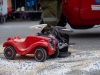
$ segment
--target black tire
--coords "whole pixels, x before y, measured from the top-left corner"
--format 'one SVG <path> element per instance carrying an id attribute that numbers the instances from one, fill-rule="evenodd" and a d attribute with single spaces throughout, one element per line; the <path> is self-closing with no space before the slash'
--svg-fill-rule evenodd
<path id="1" fill-rule="evenodd" d="M 66 43 L 69 44 L 69 35 L 61 35 L 62 37 L 66 39 Z M 60 52 L 68 52 L 68 47 L 69 46 L 65 47 L 62 49 L 60 49 Z"/>
<path id="2" fill-rule="evenodd" d="M 54 54 L 49 57 L 53 58 L 57 58 L 59 55 L 59 49 L 57 47 L 56 50 Z"/>
<path id="3" fill-rule="evenodd" d="M 27 56 L 25 55 L 19 55 L 22 56 Z"/>
<path id="4" fill-rule="evenodd" d="M 36 61 L 41 62 L 45 61 L 47 58 L 47 54 L 45 49 L 43 48 L 37 48 L 34 53 L 34 57 Z"/>
<path id="5" fill-rule="evenodd" d="M 4 52 L 4 56 L 8 59 L 13 60 L 15 58 L 16 54 L 16 53 L 15 49 L 11 46 L 7 46 L 6 48 L 5 46 Z"/>

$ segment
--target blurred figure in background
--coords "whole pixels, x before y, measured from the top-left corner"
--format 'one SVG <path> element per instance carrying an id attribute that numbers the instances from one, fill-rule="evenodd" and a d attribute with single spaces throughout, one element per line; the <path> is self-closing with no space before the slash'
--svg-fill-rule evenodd
<path id="1" fill-rule="evenodd" d="M 20 20 L 26 19 L 30 19 L 29 13 L 28 12 L 20 11 L 19 16 L 20 14 Z"/>
<path id="2" fill-rule="evenodd" d="M 2 15 L 2 6 L 0 2 L 0 18 Z"/>
<path id="3" fill-rule="evenodd" d="M 25 0 L 16 0 L 16 5 L 17 11 L 16 9 L 17 12 L 21 11 L 25 11 Z"/>
<path id="4" fill-rule="evenodd" d="M 2 6 L 0 2 L 0 21 L 2 24 Z"/>
<path id="5" fill-rule="evenodd" d="M 36 10 L 35 4 L 35 0 L 26 0 L 26 10 L 28 11 L 32 11 Z"/>

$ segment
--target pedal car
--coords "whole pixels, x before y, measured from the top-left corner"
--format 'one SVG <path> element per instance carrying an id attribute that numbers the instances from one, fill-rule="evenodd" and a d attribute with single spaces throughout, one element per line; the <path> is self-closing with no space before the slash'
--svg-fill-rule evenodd
<path id="1" fill-rule="evenodd" d="M 56 40 L 52 39 L 51 37 L 41 36 L 40 37 L 37 33 L 37 35 L 26 35 L 28 36 L 24 39 L 23 39 L 18 36 L 17 36 L 13 38 L 14 37 L 9 37 L 5 43 L 3 45 L 4 48 L 5 46 L 4 51 L 4 56 L 8 59 L 14 59 L 17 53 L 18 54 L 23 55 L 30 54 L 34 54 L 34 58 L 37 59 L 35 60 L 41 62 L 46 60 L 47 56 L 50 56 L 54 54 L 57 49 L 56 48 L 57 43 Z M 47 25 L 45 24 L 41 24 L 43 25 L 37 25 L 30 27 L 37 31 L 41 30 L 40 31 Z M 37 30 L 38 29 L 40 30 Z"/>
<path id="2" fill-rule="evenodd" d="M 66 18 L 67 20 L 67 24 L 68 22 L 70 26 L 74 29 L 86 29 L 91 28 L 96 25 L 100 25 L 100 0 L 66 0 L 66 3 L 65 1 L 64 3 L 65 0 L 63 0 L 62 8 L 63 14 L 61 20 L 62 22 L 66 22 Z M 61 23 L 60 25 L 62 25 Z"/>
<path id="3" fill-rule="evenodd" d="M 18 36 L 13 38 L 11 37 L 9 37 L 5 43 L 4 42 L 3 47 L 5 47 L 4 52 L 4 56 L 8 59 L 14 59 L 17 53 L 18 54 L 23 55 L 30 54 L 34 54 L 34 58 L 37 59 L 35 60 L 41 62 L 46 60 L 47 57 L 51 57 L 54 58 L 58 57 L 60 52 L 68 52 L 69 37 L 68 35 L 71 31 L 71 30 L 64 28 L 66 27 L 52 26 L 50 29 L 48 33 L 48 35 L 44 35 L 41 33 L 40 33 L 42 29 L 47 25 L 45 24 L 41 24 L 43 25 L 37 25 L 29 27 L 37 31 L 38 31 L 36 35 L 27 35 L 26 39 L 23 39 Z"/>

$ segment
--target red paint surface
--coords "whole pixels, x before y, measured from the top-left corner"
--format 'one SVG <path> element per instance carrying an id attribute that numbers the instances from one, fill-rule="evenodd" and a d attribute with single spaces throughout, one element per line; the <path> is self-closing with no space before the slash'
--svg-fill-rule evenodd
<path id="1" fill-rule="evenodd" d="M 99 5 L 93 0 L 67 0 L 67 3 L 63 4 L 62 9 L 62 10 L 68 21 L 72 24 L 78 26 L 82 26 L 80 25 L 84 26 L 86 26 L 89 25 L 87 26 L 91 25 L 100 24 L 100 10 L 92 10 L 91 5 Z"/>
<path id="2" fill-rule="evenodd" d="M 37 36 L 33 35 L 28 35 L 25 40 L 21 41 L 22 39 L 19 37 L 18 36 L 13 38 L 11 37 L 9 37 L 5 43 L 4 42 L 3 47 L 8 46 L 9 46 L 9 45 L 14 47 L 17 53 L 22 55 L 29 54 L 34 54 L 35 49 L 38 47 L 40 47 L 45 48 L 48 55 L 51 55 L 55 53 L 55 48 L 57 43 L 56 42 L 55 40 L 55 47 L 53 48 L 51 48 L 49 42 L 48 44 L 49 40 L 53 39 L 51 38 L 39 36 L 35 35 Z"/>

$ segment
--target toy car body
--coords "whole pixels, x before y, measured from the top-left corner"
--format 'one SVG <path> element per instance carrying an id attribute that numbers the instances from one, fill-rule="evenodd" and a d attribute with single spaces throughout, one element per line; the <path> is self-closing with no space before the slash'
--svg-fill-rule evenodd
<path id="1" fill-rule="evenodd" d="M 17 53 L 18 54 L 23 55 L 30 54 L 34 54 L 34 56 L 36 60 L 42 62 L 40 61 L 45 61 L 48 55 L 49 56 L 50 56 L 54 54 L 56 50 L 56 44 L 57 44 L 56 40 L 53 39 L 49 37 L 34 35 L 26 35 L 28 36 L 24 39 L 23 39 L 18 36 L 14 37 L 15 38 L 9 37 L 5 43 L 4 42 L 3 47 L 5 47 L 4 52 L 4 56 L 8 59 L 14 59 Z"/>
<path id="2" fill-rule="evenodd" d="M 62 4 L 62 9 L 63 13 L 67 20 L 67 21 L 72 28 L 77 29 L 84 29 L 91 28 L 96 25 L 99 25 L 100 23 L 100 0 L 66 0 L 67 2 Z"/>
<path id="3" fill-rule="evenodd" d="M 4 52 L 4 56 L 8 59 L 14 59 L 17 53 L 18 54 L 23 55 L 30 54 L 34 54 L 35 59 L 40 62 L 43 61 L 45 61 L 48 56 L 53 57 L 51 58 L 55 58 L 58 57 L 60 52 L 67 53 L 68 51 L 69 37 L 68 33 L 72 32 L 71 31 L 71 30 L 64 28 L 66 27 L 52 26 L 50 29 L 48 34 L 46 35 L 41 34 L 43 35 L 40 34 L 42 33 L 37 33 L 36 31 L 37 35 L 27 35 L 26 39 L 23 39 L 18 36 L 14 37 L 15 38 L 9 37 L 7 40 L 3 45 L 4 48 L 5 46 Z M 40 25 L 37 25 L 29 27 L 33 29 L 40 32 L 46 25 L 44 24 Z"/>

